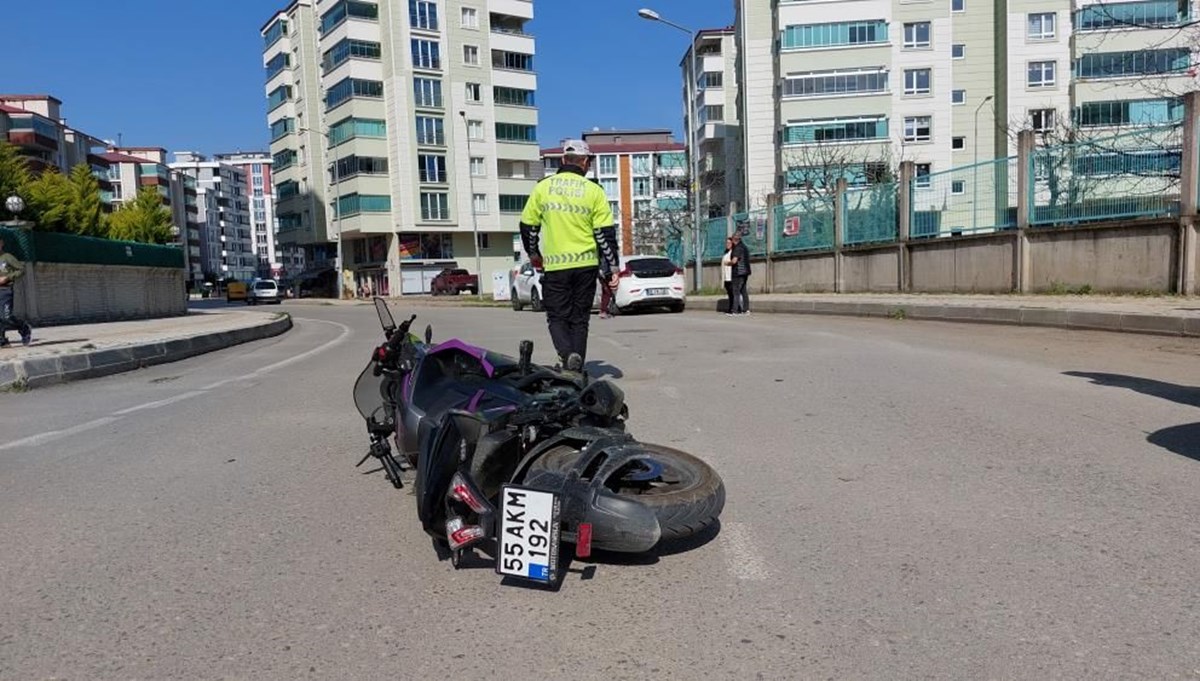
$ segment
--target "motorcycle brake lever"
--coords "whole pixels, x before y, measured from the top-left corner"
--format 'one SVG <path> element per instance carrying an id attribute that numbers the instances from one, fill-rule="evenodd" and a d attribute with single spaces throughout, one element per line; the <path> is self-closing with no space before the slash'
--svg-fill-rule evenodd
<path id="1" fill-rule="evenodd" d="M 372 455 L 370 451 L 355 465 L 356 468 L 362 466 Z"/>

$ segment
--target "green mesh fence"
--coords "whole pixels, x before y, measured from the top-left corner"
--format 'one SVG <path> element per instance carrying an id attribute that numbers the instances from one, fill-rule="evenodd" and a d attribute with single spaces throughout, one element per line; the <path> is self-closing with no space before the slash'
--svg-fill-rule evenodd
<path id="1" fill-rule="evenodd" d="M 7 251 L 28 262 L 46 262 L 103 265 L 119 265 L 168 268 L 183 268 L 185 264 L 183 252 L 177 247 L 111 240 L 67 234 L 20 229 L 0 228 L 0 234 L 4 239 Z"/>
<path id="2" fill-rule="evenodd" d="M 775 209 L 773 253 L 785 253 L 832 249 L 834 242 L 834 202 L 832 197 L 822 196 L 802 199 L 792 203 L 778 205 Z"/>
<path id="3" fill-rule="evenodd" d="M 722 216 L 708 219 L 703 222 L 701 238 L 704 250 L 703 257 L 706 262 L 719 261 L 725 251 L 724 244 L 728 230 L 726 217 Z"/>
<path id="4" fill-rule="evenodd" d="M 764 209 L 734 214 L 734 228 L 741 233 L 743 242 L 752 256 L 765 256 L 767 252 L 768 211 Z"/>
<path id="5" fill-rule="evenodd" d="M 910 234 L 912 238 L 981 233 L 1015 228 L 1017 224 L 1018 169 L 1016 157 L 1008 157 L 916 177 L 911 186 Z"/>
<path id="6" fill-rule="evenodd" d="M 1030 224 L 1049 226 L 1145 217 L 1165 217 L 1178 215 L 1182 164 L 1183 125 L 1150 127 L 1114 135 L 1081 140 L 1068 144 L 1035 149 L 1030 160 L 1032 179 Z"/>
<path id="7" fill-rule="evenodd" d="M 845 193 L 843 204 L 843 245 L 853 245 L 897 241 L 899 225 L 897 210 L 898 183 L 886 183 L 863 188 L 848 189 Z"/>

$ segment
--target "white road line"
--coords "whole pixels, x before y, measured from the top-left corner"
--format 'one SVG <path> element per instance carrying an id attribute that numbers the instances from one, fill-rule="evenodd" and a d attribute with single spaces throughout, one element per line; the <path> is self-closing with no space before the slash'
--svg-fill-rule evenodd
<path id="1" fill-rule="evenodd" d="M 769 570 L 761 553 L 757 548 L 748 525 L 741 523 L 722 523 L 719 537 L 724 547 L 726 557 L 730 571 L 738 580 L 763 581 L 769 578 Z"/>
<path id="2" fill-rule="evenodd" d="M 175 396 L 130 407 L 114 412 L 109 416 L 97 419 L 65 429 L 41 433 L 0 445 L 0 451 L 27 446 L 35 446 L 81 433 L 116 422 L 127 415 L 146 410 L 155 409 L 205 394 L 218 388 L 235 382 L 254 378 L 306 359 L 344 342 L 351 333 L 351 329 L 343 324 L 322 320 L 303 318 L 295 318 L 300 321 L 328 324 L 340 328 L 341 332 L 337 338 L 295 356 L 260 368 L 252 372 L 215 383 L 197 390 L 188 391 Z"/>

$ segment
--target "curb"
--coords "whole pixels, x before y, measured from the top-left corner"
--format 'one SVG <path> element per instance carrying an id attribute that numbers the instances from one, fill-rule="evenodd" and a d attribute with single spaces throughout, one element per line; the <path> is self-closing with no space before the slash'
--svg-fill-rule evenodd
<path id="1" fill-rule="evenodd" d="M 110 375 L 180 360 L 245 343 L 281 335 L 293 327 L 291 315 L 286 315 L 278 319 L 235 330 L 210 333 L 189 337 L 108 349 L 100 349 L 48 357 L 38 357 L 0 363 L 0 391 L 20 384 L 32 388 Z"/>
<path id="2" fill-rule="evenodd" d="M 1190 316 L 1022 307 L 945 305 L 941 304 L 895 304 L 875 302 L 794 301 L 766 300 L 760 299 L 753 303 L 753 312 L 783 314 L 812 314 L 837 316 L 893 318 L 962 323 L 973 323 L 1041 327 L 1191 337 L 1200 337 L 1200 318 Z M 724 312 L 725 301 L 716 301 L 712 309 L 718 312 Z"/>

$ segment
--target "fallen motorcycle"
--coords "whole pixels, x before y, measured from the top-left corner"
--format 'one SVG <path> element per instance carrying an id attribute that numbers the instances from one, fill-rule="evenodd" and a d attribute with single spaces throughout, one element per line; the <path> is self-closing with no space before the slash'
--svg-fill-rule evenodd
<path id="1" fill-rule="evenodd" d="M 448 551 L 456 569 L 468 549 L 491 547 L 499 574 L 542 583 L 556 583 L 561 576 L 560 546 L 573 543 L 575 557 L 586 558 L 595 550 L 628 553 L 648 552 L 662 541 L 686 538 L 714 525 L 725 503 L 725 490 L 721 478 L 709 465 L 686 452 L 638 441 L 624 431 L 629 412 L 621 389 L 609 380 L 592 380 L 584 372 L 532 364 L 533 342 L 521 341 L 517 359 L 455 340 L 433 344 L 430 326 L 420 339 L 409 331 L 416 315 L 397 325 L 385 301 L 375 298 L 375 306 L 385 336 L 354 386 L 354 401 L 366 424 L 371 448 L 358 465 L 374 458 L 394 487 L 403 488 L 405 475 L 411 473 L 421 527 Z"/>

